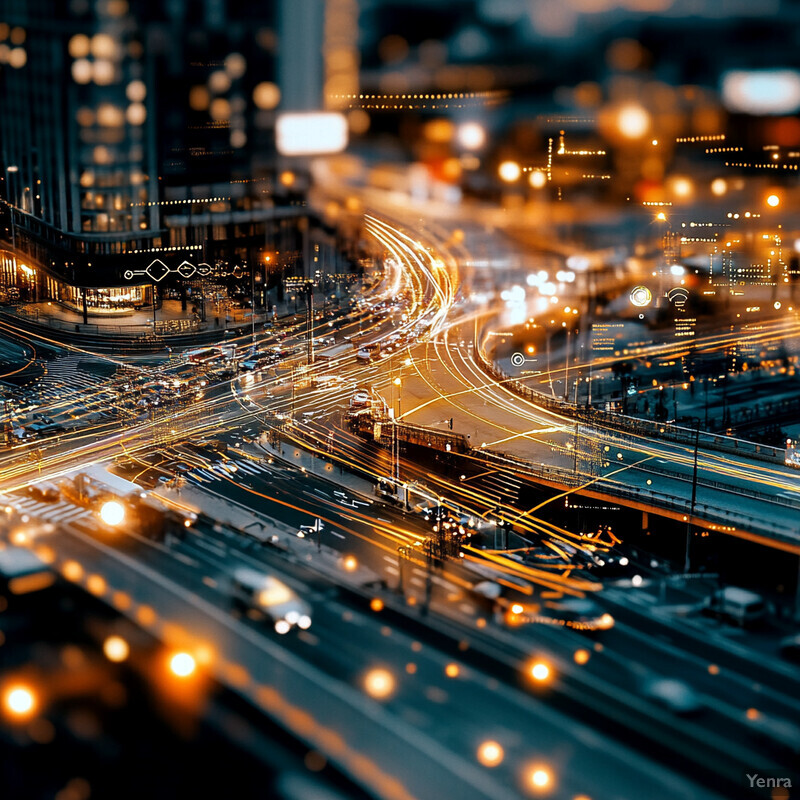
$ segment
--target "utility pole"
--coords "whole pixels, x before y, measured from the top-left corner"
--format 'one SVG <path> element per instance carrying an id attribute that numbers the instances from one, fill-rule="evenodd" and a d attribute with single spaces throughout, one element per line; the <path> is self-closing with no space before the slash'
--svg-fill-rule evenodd
<path id="1" fill-rule="evenodd" d="M 251 260 L 250 269 L 251 295 L 251 342 L 254 353 L 255 351 L 256 340 L 255 335 L 255 265 Z"/>
<path id="2" fill-rule="evenodd" d="M 401 596 L 405 594 L 404 585 L 404 561 L 409 557 L 408 548 L 402 545 L 397 547 L 398 559 L 398 582 L 397 591 Z"/>
<path id="3" fill-rule="evenodd" d="M 308 348 L 308 366 L 314 365 L 313 330 L 313 291 L 314 285 L 312 280 L 309 280 L 306 285 L 307 311 L 307 326 Z"/>
<path id="4" fill-rule="evenodd" d="M 292 364 L 290 372 L 291 388 L 291 415 L 293 419 L 295 410 L 295 368 L 293 364 Z"/>
<path id="5" fill-rule="evenodd" d="M 692 489 L 690 509 L 690 513 L 687 521 L 686 538 L 686 544 L 684 570 L 685 575 L 690 573 L 690 548 L 693 518 L 695 510 L 697 485 L 698 459 L 699 429 L 699 423 L 697 423 L 695 429 L 694 454 L 693 466 Z"/>

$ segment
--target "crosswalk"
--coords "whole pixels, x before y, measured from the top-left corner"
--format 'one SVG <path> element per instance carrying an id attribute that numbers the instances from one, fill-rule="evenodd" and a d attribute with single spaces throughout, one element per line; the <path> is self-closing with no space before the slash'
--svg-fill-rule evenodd
<path id="1" fill-rule="evenodd" d="M 256 461 L 231 459 L 225 462 L 225 467 L 221 464 L 209 465 L 202 468 L 195 468 L 184 476 L 189 480 L 197 484 L 226 480 L 233 480 L 237 474 L 256 475 L 263 474 L 270 475 L 274 474 L 270 469 Z"/>
<path id="2" fill-rule="evenodd" d="M 67 523 L 91 516 L 91 511 L 64 501 L 50 503 L 26 497 L 10 497 L 10 504 L 21 513 L 27 514 L 31 517 L 53 523 Z"/>
<path id="3" fill-rule="evenodd" d="M 80 365 L 86 360 L 76 353 L 48 362 L 46 373 L 33 386 L 38 395 L 40 403 L 63 403 L 68 400 L 74 405 L 83 399 L 91 400 L 92 404 L 101 404 L 105 401 L 116 401 L 116 395 L 108 386 L 108 379 L 85 371 Z"/>

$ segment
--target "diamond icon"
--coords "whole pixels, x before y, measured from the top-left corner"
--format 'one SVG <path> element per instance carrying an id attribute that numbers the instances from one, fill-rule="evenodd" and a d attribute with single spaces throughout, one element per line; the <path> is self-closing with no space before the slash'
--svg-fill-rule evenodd
<path id="1" fill-rule="evenodd" d="M 184 261 L 178 266 L 177 271 L 182 277 L 187 279 L 194 275 L 196 271 L 196 267 L 188 261 Z"/>
<path id="2" fill-rule="evenodd" d="M 155 282 L 160 282 L 170 271 L 164 262 L 159 259 L 154 259 L 148 266 L 145 271 L 148 276 Z"/>

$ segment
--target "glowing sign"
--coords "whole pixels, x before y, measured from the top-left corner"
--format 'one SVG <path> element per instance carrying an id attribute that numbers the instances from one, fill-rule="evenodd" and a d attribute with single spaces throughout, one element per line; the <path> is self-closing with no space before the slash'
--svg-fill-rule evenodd
<path id="1" fill-rule="evenodd" d="M 276 145 L 280 154 L 287 156 L 317 155 L 340 152 L 345 149 L 348 143 L 348 132 L 346 119 L 342 114 L 333 112 L 307 112 L 305 113 L 284 113 L 278 117 L 276 125 Z"/>
<path id="2" fill-rule="evenodd" d="M 652 301 L 652 292 L 647 287 L 639 285 L 633 289 L 630 294 L 630 300 L 633 305 L 639 307 L 644 307 L 649 305 Z"/>

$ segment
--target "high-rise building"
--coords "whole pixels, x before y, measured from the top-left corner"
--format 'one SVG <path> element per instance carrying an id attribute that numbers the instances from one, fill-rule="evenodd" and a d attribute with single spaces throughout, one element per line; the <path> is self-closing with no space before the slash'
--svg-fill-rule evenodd
<path id="1" fill-rule="evenodd" d="M 200 283 L 230 287 L 260 263 L 262 272 L 267 252 L 296 253 L 299 248 L 298 221 L 306 213 L 295 175 L 275 156 L 274 121 L 281 99 L 278 58 L 281 24 L 275 4 L 217 0 L 0 0 L 0 93 L 5 103 L 0 123 L 0 194 L 5 202 L 1 231 L 10 246 L 0 264 L 0 281 L 20 287 L 28 299 L 51 298 L 85 312 L 123 310 L 152 303 L 156 285 L 203 293 Z M 302 20 L 308 30 L 323 29 L 322 2 L 318 13 Z M 303 41 L 284 42 L 295 56 Z"/>

